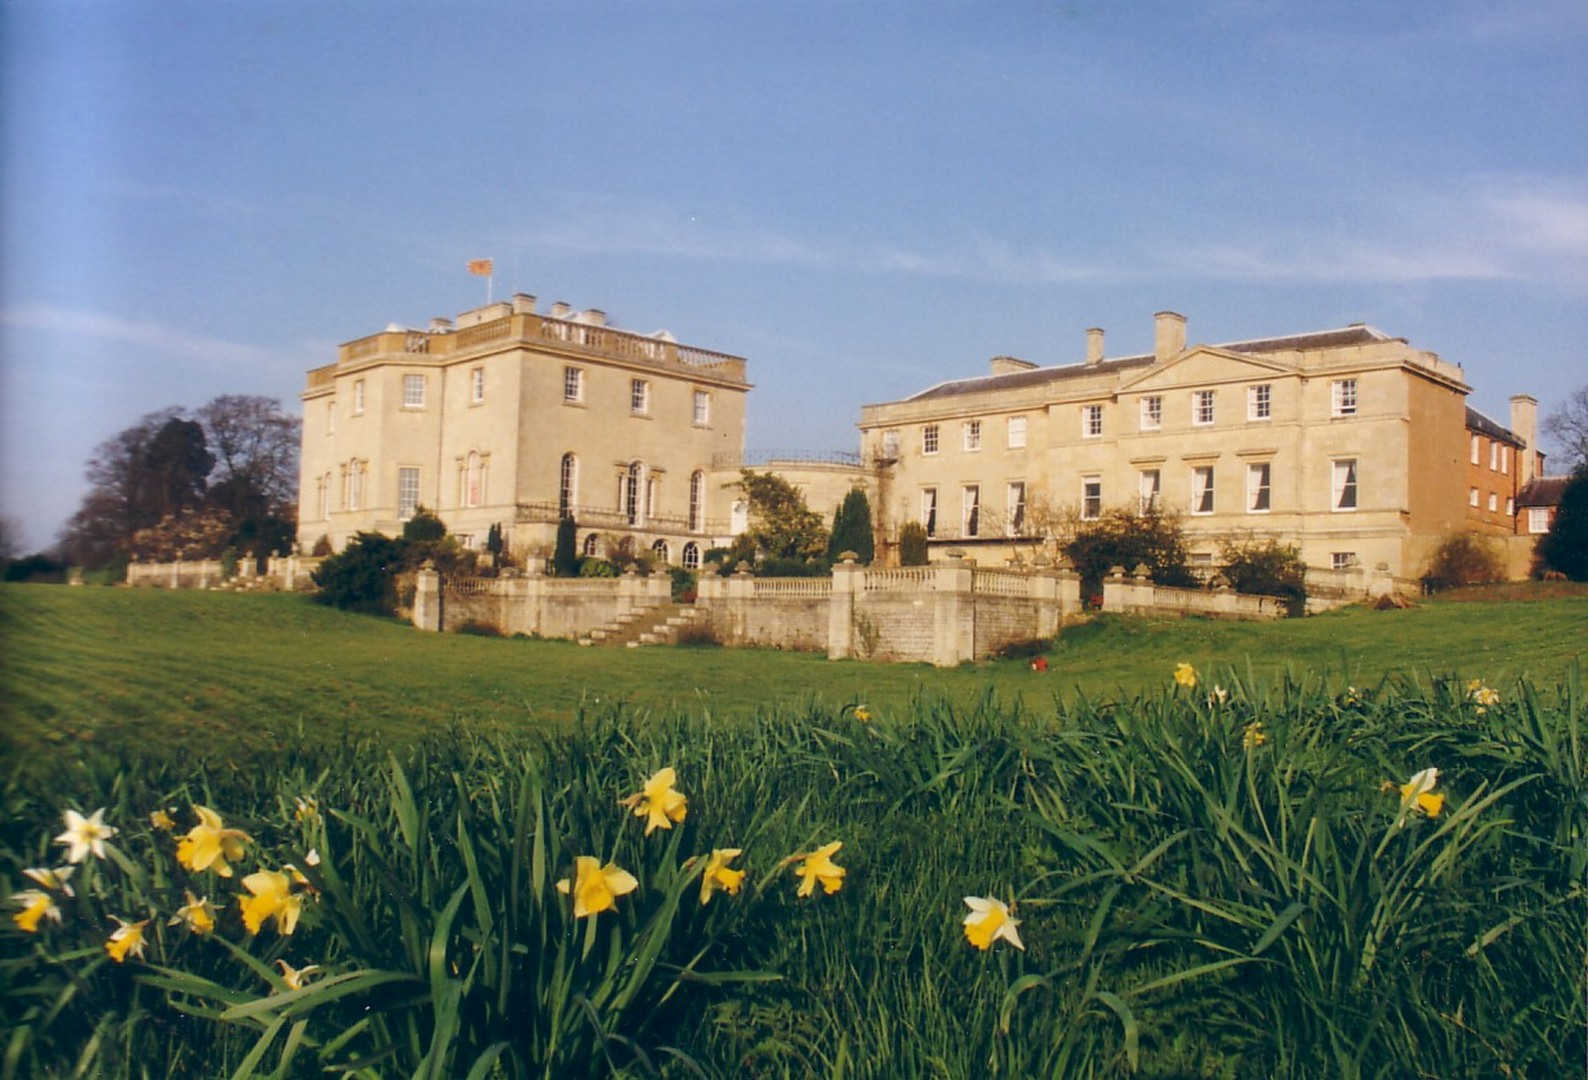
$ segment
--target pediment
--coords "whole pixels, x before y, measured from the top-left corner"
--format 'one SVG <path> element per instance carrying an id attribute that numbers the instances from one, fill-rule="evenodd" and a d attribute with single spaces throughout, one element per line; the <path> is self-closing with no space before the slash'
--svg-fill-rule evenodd
<path id="1" fill-rule="evenodd" d="M 1231 382 L 1244 382 L 1297 374 L 1298 368 L 1265 357 L 1234 352 L 1210 346 L 1198 345 L 1163 363 L 1153 365 L 1121 384 L 1120 393 L 1147 392 Z"/>

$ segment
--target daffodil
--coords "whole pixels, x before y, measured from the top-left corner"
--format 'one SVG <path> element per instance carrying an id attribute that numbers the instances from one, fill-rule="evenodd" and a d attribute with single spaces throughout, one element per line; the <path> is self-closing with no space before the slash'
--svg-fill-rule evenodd
<path id="1" fill-rule="evenodd" d="M 28 933 L 35 933 L 41 920 L 46 917 L 53 919 L 56 923 L 60 923 L 62 918 L 60 910 L 49 893 L 39 890 L 22 890 L 12 894 L 12 899 L 22 905 L 22 909 L 12 914 L 12 919 L 19 928 Z"/>
<path id="2" fill-rule="evenodd" d="M 215 926 L 214 907 L 207 898 L 200 899 L 190 890 L 185 890 L 186 903 L 177 909 L 176 914 L 169 920 L 168 925 L 186 924 L 192 932 L 202 935 L 212 932 Z"/>
<path id="3" fill-rule="evenodd" d="M 854 714 L 855 718 L 862 722 L 867 722 L 871 720 L 871 714 L 869 710 L 866 706 L 862 705 L 856 707 Z"/>
<path id="4" fill-rule="evenodd" d="M 74 890 L 67 882 L 76 869 L 73 865 L 54 868 L 26 868 L 21 872 L 27 877 L 52 892 L 58 892 L 68 896 L 75 896 Z"/>
<path id="5" fill-rule="evenodd" d="M 735 896 L 740 888 L 746 871 L 729 868 L 727 864 L 741 854 L 741 849 L 729 848 L 727 849 L 715 849 L 711 852 L 702 876 L 700 894 L 700 904 L 705 905 L 716 891 L 720 890 Z"/>
<path id="6" fill-rule="evenodd" d="M 687 809 L 687 798 L 672 786 L 676 781 L 675 769 L 668 767 L 656 771 L 645 783 L 640 791 L 619 801 L 619 805 L 633 810 L 635 816 L 647 818 L 645 832 L 647 836 L 656 828 L 670 829 L 673 822 L 684 821 Z"/>
<path id="7" fill-rule="evenodd" d="M 1243 731 L 1243 746 L 1248 750 L 1262 745 L 1268 740 L 1260 721 L 1255 721 L 1245 727 Z"/>
<path id="8" fill-rule="evenodd" d="M 243 878 L 242 885 L 253 895 L 239 898 L 239 905 L 245 926 L 250 934 L 257 934 L 265 921 L 274 917 L 278 933 L 285 936 L 293 933 L 301 913 L 302 900 L 291 892 L 291 881 L 287 874 L 277 871 L 260 870 Z"/>
<path id="9" fill-rule="evenodd" d="M 128 922 L 116 916 L 110 916 L 118 923 L 118 927 L 103 945 L 112 960 L 119 964 L 124 962 L 128 953 L 141 958 L 145 947 L 144 930 L 149 921 Z"/>
<path id="10" fill-rule="evenodd" d="M 1476 705 L 1476 713 L 1480 715 L 1484 714 L 1487 708 L 1499 704 L 1500 698 L 1499 692 L 1489 687 L 1480 679 L 1471 679 L 1467 685 L 1467 699 Z"/>
<path id="11" fill-rule="evenodd" d="M 1197 675 L 1193 666 L 1187 662 L 1179 662 L 1176 667 L 1173 676 L 1175 683 L 1187 689 L 1193 689 L 1197 683 Z"/>
<path id="12" fill-rule="evenodd" d="M 1228 701 L 1229 693 L 1223 686 L 1215 685 L 1208 697 L 1208 703 L 1210 707 L 1214 707 L 1225 704 Z"/>
<path id="13" fill-rule="evenodd" d="M 1445 798 L 1444 794 L 1434 794 L 1433 790 L 1437 783 L 1438 768 L 1427 768 L 1413 775 L 1408 782 L 1400 786 L 1401 809 L 1398 821 L 1403 821 L 1409 813 L 1415 810 L 1430 818 L 1437 817 L 1442 810 Z"/>
<path id="14" fill-rule="evenodd" d="M 311 821 L 319 816 L 319 806 L 316 798 L 311 795 L 295 797 L 294 820 L 301 823 Z"/>
<path id="15" fill-rule="evenodd" d="M 75 810 L 67 810 L 64 814 L 66 829 L 54 839 L 54 843 L 68 845 L 67 860 L 72 863 L 80 863 L 91 851 L 95 858 L 105 858 L 104 841 L 117 834 L 118 830 L 103 823 L 104 808 L 100 808 L 86 818 Z"/>
<path id="16" fill-rule="evenodd" d="M 816 885 L 819 881 L 827 895 L 834 894 L 841 888 L 846 870 L 831 861 L 831 856 L 842 847 L 841 841 L 834 841 L 819 848 L 811 853 L 792 856 L 791 860 L 804 859 L 794 870 L 801 880 L 796 894 L 800 897 L 806 897 L 813 894 Z"/>
<path id="17" fill-rule="evenodd" d="M 598 858 L 579 855 L 576 859 L 575 876 L 572 883 L 566 878 L 559 880 L 555 887 L 564 894 L 573 893 L 573 916 L 580 918 L 615 909 L 615 899 L 638 888 L 638 880 L 612 863 L 602 866 Z"/>
<path id="18" fill-rule="evenodd" d="M 175 821 L 165 808 L 158 808 L 150 813 L 149 818 L 152 827 L 168 832 L 175 829 Z"/>
<path id="19" fill-rule="evenodd" d="M 222 877 L 230 877 L 234 874 L 230 863 L 240 860 L 244 855 L 246 843 L 253 839 L 241 830 L 225 828 L 221 816 L 210 808 L 195 804 L 194 810 L 200 821 L 179 841 L 176 856 L 179 862 L 191 871 L 198 872 L 212 868 Z"/>
<path id="20" fill-rule="evenodd" d="M 305 856 L 305 864 L 311 867 L 316 867 L 320 865 L 321 861 L 321 857 L 316 848 L 311 848 Z"/>
<path id="21" fill-rule="evenodd" d="M 971 909 L 962 922 L 967 941 L 985 952 L 994 941 L 1001 938 L 1023 952 L 1024 947 L 1018 933 L 1019 920 L 1013 918 L 1009 907 L 999 899 L 988 897 L 965 896 L 964 902 Z"/>
<path id="22" fill-rule="evenodd" d="M 307 965 L 300 969 L 294 968 L 283 959 L 277 958 L 276 963 L 283 971 L 283 981 L 290 990 L 300 990 L 309 976 L 322 970 L 319 965 Z"/>

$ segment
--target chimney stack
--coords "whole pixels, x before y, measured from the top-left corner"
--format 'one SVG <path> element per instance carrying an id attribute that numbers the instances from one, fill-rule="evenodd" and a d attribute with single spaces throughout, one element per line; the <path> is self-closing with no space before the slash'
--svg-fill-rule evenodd
<path id="1" fill-rule="evenodd" d="M 551 318 L 563 319 L 567 318 L 572 311 L 571 307 L 567 302 L 559 300 L 553 303 L 550 312 Z"/>
<path id="2" fill-rule="evenodd" d="M 585 309 L 578 318 L 579 321 L 587 325 L 602 327 L 606 325 L 606 313 L 600 309 L 590 308 L 592 309 Z"/>
<path id="3" fill-rule="evenodd" d="M 537 299 L 533 294 L 517 293 L 512 297 L 512 306 L 513 314 L 534 314 Z"/>
<path id="4" fill-rule="evenodd" d="M 434 333 L 444 333 L 449 332 L 452 328 L 452 324 L 451 320 L 445 317 L 435 317 L 430 320 L 429 327 L 429 332 Z"/>
<path id="5" fill-rule="evenodd" d="M 1537 423 L 1538 401 L 1530 395 L 1518 394 L 1510 397 L 1510 429 L 1526 444 L 1519 456 L 1519 481 L 1522 486 L 1536 478 L 1537 466 Z"/>
<path id="6" fill-rule="evenodd" d="M 1184 351 L 1186 344 L 1186 317 L 1170 310 L 1155 313 L 1155 343 L 1154 354 L 1156 363 L 1163 363 L 1177 356 Z"/>
<path id="7" fill-rule="evenodd" d="M 1086 354 L 1086 364 L 1091 365 L 1100 363 L 1104 355 L 1104 332 L 1102 328 L 1093 327 L 1086 330 L 1087 341 Z"/>

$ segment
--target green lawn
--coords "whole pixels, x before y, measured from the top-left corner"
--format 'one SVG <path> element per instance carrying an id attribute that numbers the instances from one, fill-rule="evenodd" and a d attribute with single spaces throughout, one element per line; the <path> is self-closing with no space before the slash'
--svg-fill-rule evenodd
<path id="1" fill-rule="evenodd" d="M 1522 674 L 1551 682 L 1582 656 L 1588 637 L 1588 588 L 1507 589 L 1489 601 L 1481 591 L 1407 610 L 1378 612 L 1355 609 L 1275 624 L 1106 618 L 1067 630 L 1051 649 L 1049 673 L 1034 675 L 1023 661 L 991 661 L 944 671 L 919 665 L 827 661 L 821 654 L 710 648 L 580 648 L 570 643 L 424 634 L 398 622 L 343 614 L 298 596 L 7 585 L 0 589 L 0 633 L 5 641 L 2 717 L 15 751 L 78 738 L 152 745 L 171 740 L 192 749 L 194 730 L 206 732 L 211 753 L 233 744 L 293 740 L 299 730 L 317 738 L 378 731 L 400 739 L 455 722 L 486 726 L 555 725 L 570 719 L 581 707 L 621 699 L 640 709 L 740 716 L 771 706 L 865 702 L 875 711 L 901 707 L 920 693 L 966 701 L 989 691 L 1033 709 L 1050 708 L 1052 696 L 1127 697 L 1164 683 L 1177 661 L 1188 661 L 1215 679 L 1228 670 L 1316 672 L 1342 683 L 1371 684 L 1392 673 L 1481 677 L 1498 686 Z"/>

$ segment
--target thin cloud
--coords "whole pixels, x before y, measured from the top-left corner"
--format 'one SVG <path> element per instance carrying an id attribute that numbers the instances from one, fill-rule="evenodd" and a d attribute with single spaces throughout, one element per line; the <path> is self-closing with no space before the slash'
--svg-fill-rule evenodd
<path id="1" fill-rule="evenodd" d="M 193 333 L 153 321 L 132 319 L 100 311 L 33 304 L 0 309 L 0 325 L 146 347 L 164 355 L 218 369 L 234 369 L 239 365 L 257 364 L 266 370 L 287 360 L 300 361 L 310 354 L 325 355 L 321 344 L 308 343 L 286 350 L 230 341 Z"/>

